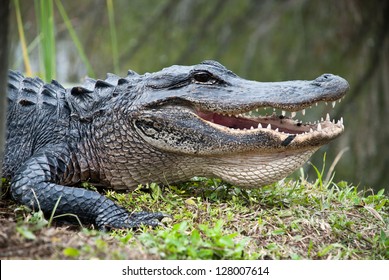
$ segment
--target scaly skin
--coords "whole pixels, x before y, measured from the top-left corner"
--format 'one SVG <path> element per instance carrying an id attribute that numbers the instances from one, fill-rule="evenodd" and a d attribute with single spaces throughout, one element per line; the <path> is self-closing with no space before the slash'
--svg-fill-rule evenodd
<path id="1" fill-rule="evenodd" d="M 8 130 L 4 163 L 4 177 L 11 179 L 11 194 L 16 201 L 50 214 L 57 202 L 56 215 L 69 213 L 77 215 L 82 222 L 95 224 L 99 228 L 126 228 L 137 227 L 142 224 L 156 226 L 164 215 L 160 213 L 129 213 L 99 193 L 79 188 L 81 182 L 89 182 L 100 188 L 129 191 L 141 184 L 152 182 L 168 184 L 187 180 L 194 176 L 217 176 L 238 186 L 259 187 L 281 179 L 299 167 L 320 147 L 340 135 L 344 129 L 342 121 L 333 124 L 329 118 L 317 124 L 303 124 L 282 113 L 269 116 L 260 116 L 255 112 L 257 108 L 271 107 L 290 112 L 301 111 L 315 103 L 323 101 L 332 102 L 343 97 L 348 88 L 347 82 L 342 78 L 329 74 L 323 75 L 312 81 L 296 81 L 272 83 L 263 83 L 245 80 L 237 76 L 216 61 L 207 61 L 193 66 L 173 66 L 151 74 L 139 75 L 130 71 L 127 77 L 123 78 L 110 74 L 105 81 L 88 79 L 83 85 L 66 89 L 56 82 L 47 85 L 37 78 L 26 78 L 15 72 L 9 72 L 9 105 L 7 119 Z"/>

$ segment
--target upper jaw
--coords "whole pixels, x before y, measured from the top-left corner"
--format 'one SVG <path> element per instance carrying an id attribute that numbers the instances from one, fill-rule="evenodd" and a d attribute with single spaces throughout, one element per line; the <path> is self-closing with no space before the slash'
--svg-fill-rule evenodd
<path id="1" fill-rule="evenodd" d="M 321 120 L 313 122 L 303 122 L 295 119 L 297 112 L 291 112 L 290 116 L 286 116 L 286 111 L 276 112 L 276 110 L 270 115 L 261 116 L 258 109 L 243 113 L 219 113 L 203 111 L 198 108 L 194 110 L 195 115 L 203 122 L 213 127 L 223 133 L 235 136 L 254 135 L 258 135 L 265 134 L 274 140 L 273 145 L 278 142 L 279 147 L 286 146 L 299 148 L 305 146 L 319 146 L 327 143 L 341 134 L 344 130 L 343 118 L 336 120 L 331 118 L 328 112 L 325 118 L 321 118 Z M 298 112 L 305 115 L 305 108 Z M 336 102 L 330 104 L 334 107 Z"/>
<path id="2" fill-rule="evenodd" d="M 313 106 L 323 103 L 330 105 L 334 108 L 337 102 L 340 102 L 349 88 L 348 81 L 338 76 L 330 74 L 324 74 L 311 81 L 294 81 L 267 83 L 243 80 L 234 84 L 238 84 L 234 89 L 237 98 L 231 100 L 221 97 L 217 102 L 195 103 L 194 113 L 203 121 L 225 133 L 232 135 L 265 134 L 283 146 L 322 145 L 337 137 L 344 131 L 343 118 L 337 120 L 331 119 L 330 113 L 315 122 L 303 122 L 296 119 L 297 114 L 305 115 L 306 111 Z M 273 110 L 265 115 L 261 115 L 266 107 Z"/>
<path id="3" fill-rule="evenodd" d="M 308 81 L 303 80 L 276 82 L 259 82 L 242 79 L 238 77 L 230 79 L 228 85 L 216 86 L 200 86 L 192 85 L 188 87 L 188 91 L 179 96 L 180 99 L 185 100 L 204 111 L 215 112 L 227 114 L 234 114 L 245 113 L 260 108 L 274 108 L 291 112 L 296 112 L 310 107 L 318 102 L 332 102 L 341 99 L 349 89 L 349 85 L 346 80 L 338 76 L 329 74 L 325 74 L 315 79 Z"/>

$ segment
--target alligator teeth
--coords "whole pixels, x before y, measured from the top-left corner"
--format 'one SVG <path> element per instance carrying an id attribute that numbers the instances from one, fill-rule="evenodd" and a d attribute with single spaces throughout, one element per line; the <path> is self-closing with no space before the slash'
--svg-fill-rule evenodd
<path id="1" fill-rule="evenodd" d="M 336 104 L 336 101 L 333 101 L 332 104 L 332 108 L 334 108 Z"/>
<path id="2" fill-rule="evenodd" d="M 322 131 L 322 128 L 320 123 L 318 123 L 317 127 L 317 131 Z"/>
<path id="3" fill-rule="evenodd" d="M 278 132 L 279 132 L 279 128 L 276 128 L 275 131 Z"/>
<path id="4" fill-rule="evenodd" d="M 313 133 L 313 129 L 311 127 L 309 132 L 312 133 Z"/>
<path id="5" fill-rule="evenodd" d="M 261 122 L 260 124 L 259 122 L 257 128 L 262 128 Z"/>
<path id="6" fill-rule="evenodd" d="M 282 114 L 283 115 L 284 115 L 285 117 L 286 113 L 283 109 Z"/>
<path id="7" fill-rule="evenodd" d="M 255 128 L 253 127 L 252 125 L 250 128 L 251 130 Z"/>
<path id="8" fill-rule="evenodd" d="M 330 121 L 330 116 L 328 112 L 326 115 L 326 121 L 330 122 L 331 120 Z"/>
<path id="9" fill-rule="evenodd" d="M 324 122 L 324 120 L 322 116 L 320 121 L 323 122 Z"/>
<path id="10" fill-rule="evenodd" d="M 267 129 L 271 129 L 271 124 L 268 124 Z"/>
<path id="11" fill-rule="evenodd" d="M 304 115 L 304 117 L 306 112 L 304 108 L 301 112 L 302 112 L 302 115 Z"/>
<path id="12" fill-rule="evenodd" d="M 296 116 L 296 112 L 291 112 L 291 118 L 294 118 Z"/>

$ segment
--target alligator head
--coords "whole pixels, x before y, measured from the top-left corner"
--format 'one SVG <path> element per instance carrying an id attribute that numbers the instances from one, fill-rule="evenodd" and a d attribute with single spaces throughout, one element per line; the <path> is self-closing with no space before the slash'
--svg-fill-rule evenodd
<path id="1" fill-rule="evenodd" d="M 194 159 L 197 167 L 192 170 L 201 170 L 200 174 L 193 172 L 192 176 L 198 175 L 215 176 L 239 186 L 252 187 L 262 186 L 282 179 L 305 163 L 318 148 L 339 136 L 344 131 L 343 120 L 333 121 L 327 113 L 326 118 L 314 123 L 304 123 L 295 119 L 297 111 L 305 115 L 305 110 L 320 102 L 336 102 L 344 96 L 349 87 L 347 81 L 337 75 L 325 74 L 311 81 L 258 82 L 242 79 L 215 61 L 206 61 L 196 66 L 172 66 L 155 73 L 138 76 L 143 82 L 141 87 L 136 90 L 143 93 L 135 98 L 130 118 L 133 126 L 140 138 L 156 151 L 185 159 L 189 162 L 174 163 L 185 165 Z M 275 108 L 270 115 L 259 115 L 262 108 Z"/>
<path id="2" fill-rule="evenodd" d="M 344 129 L 342 118 L 336 122 L 327 115 L 324 120 L 313 123 L 303 123 L 295 119 L 296 111 L 305 114 L 306 109 L 320 102 L 335 102 L 344 96 L 349 87 L 347 81 L 337 75 L 325 74 L 311 81 L 259 82 L 242 79 L 215 61 L 206 61 L 196 66 L 173 66 L 158 72 L 144 76 L 145 82 L 144 94 L 137 99 L 138 108 L 137 113 L 132 117 L 133 125 L 141 138 L 156 149 L 179 155 L 186 155 L 203 159 L 196 162 L 203 165 L 205 173 L 213 175 L 240 186 L 261 186 L 283 178 L 299 167 L 321 146 L 329 142 L 341 134 Z M 271 115 L 259 115 L 259 108 L 275 108 Z"/>

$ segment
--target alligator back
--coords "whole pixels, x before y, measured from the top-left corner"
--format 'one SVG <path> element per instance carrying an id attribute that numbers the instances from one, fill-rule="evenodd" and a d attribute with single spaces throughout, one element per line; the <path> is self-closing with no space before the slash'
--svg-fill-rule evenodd
<path id="1" fill-rule="evenodd" d="M 10 179 L 25 161 L 41 151 L 48 150 L 57 145 L 74 149 L 87 133 L 83 133 L 83 124 L 89 123 L 95 116 L 102 113 L 111 99 L 124 89 L 132 86 L 130 82 L 140 75 L 130 70 L 127 76 L 123 78 L 109 73 L 104 81 L 87 78 L 82 85 L 67 89 L 54 80 L 49 84 L 44 82 L 39 78 L 24 77 L 19 71 L 9 71 L 8 84 L 8 98 L 7 131 L 5 154 L 3 162 L 3 177 Z"/>
<path id="2" fill-rule="evenodd" d="M 24 77 L 20 72 L 9 71 L 8 92 L 7 132 L 3 171 L 3 176 L 7 178 L 12 177 L 22 164 L 35 153 L 39 152 L 42 148 L 52 144 L 60 143 L 66 137 L 69 125 L 69 121 L 70 111 L 65 100 L 65 96 L 66 90 L 57 82 L 53 81 L 49 84 L 45 84 L 41 79 Z"/>

